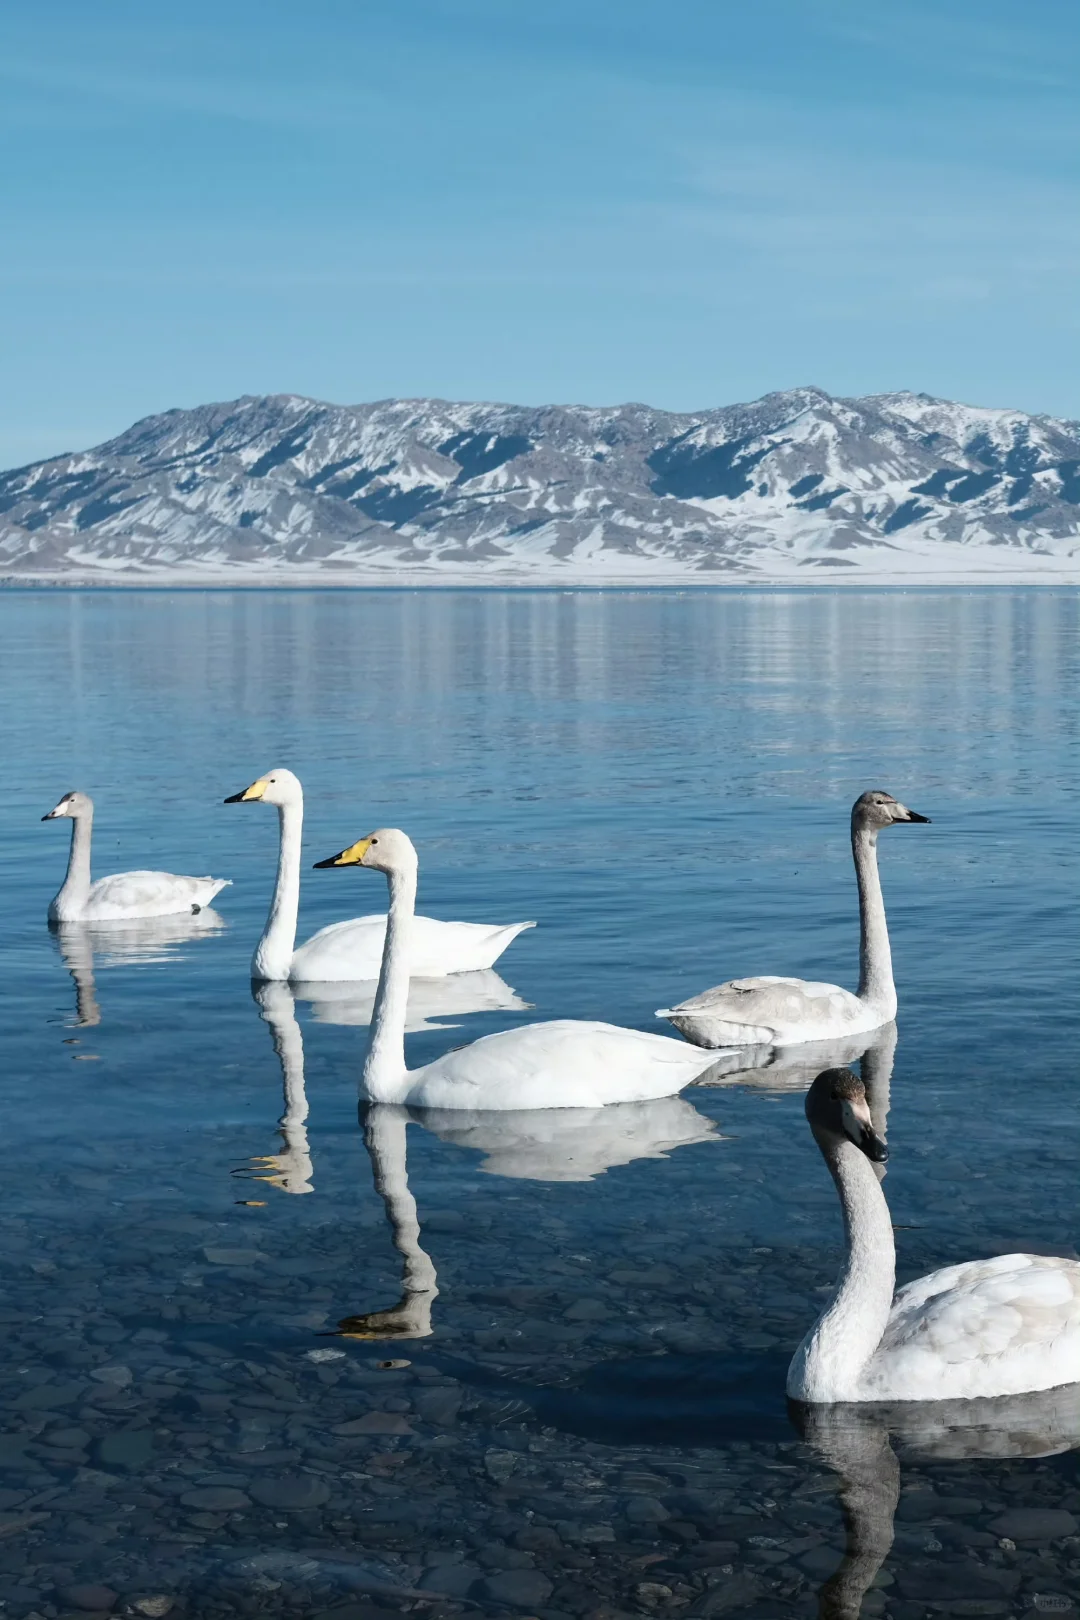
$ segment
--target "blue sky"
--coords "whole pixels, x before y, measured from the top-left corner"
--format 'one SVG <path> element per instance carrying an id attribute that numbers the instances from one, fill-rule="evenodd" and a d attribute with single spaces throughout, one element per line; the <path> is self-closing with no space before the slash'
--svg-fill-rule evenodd
<path id="1" fill-rule="evenodd" d="M 5 9 L 0 26 L 0 181 L 4 225 L 0 466 L 89 445 L 153 411 L 250 393 L 289 391 L 347 402 L 397 395 L 604 403 L 632 399 L 692 410 L 810 381 L 845 395 L 910 387 L 975 402 L 1080 416 L 1080 101 L 1076 94 L 1080 16 L 1073 1 L 909 0 L 648 0 L 303 0 L 159 0 L 37 0 Z"/>

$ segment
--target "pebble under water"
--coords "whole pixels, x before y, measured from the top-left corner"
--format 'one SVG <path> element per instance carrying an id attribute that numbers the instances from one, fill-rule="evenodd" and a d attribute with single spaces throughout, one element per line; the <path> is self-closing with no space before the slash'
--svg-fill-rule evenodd
<path id="1" fill-rule="evenodd" d="M 902 1005 L 860 1061 L 892 1150 L 886 1179 L 902 1281 L 945 1263 L 1015 1250 L 1077 1254 L 1077 823 L 1080 599 L 1074 591 L 876 592 L 677 593 L 2 592 L 5 794 L 0 845 L 0 1071 L 5 1117 L 0 1474 L 0 1616 L 532 1617 L 554 1620 L 1071 1615 L 1080 1607 L 1080 1386 L 1010 1401 L 798 1411 L 783 1397 L 786 1361 L 827 1298 L 844 1253 L 837 1196 L 802 1116 L 804 1089 L 828 1055 L 762 1053 L 663 1103 L 499 1116 L 357 1107 L 357 1080 L 373 986 L 249 987 L 248 964 L 273 884 L 277 828 L 271 810 L 220 802 L 277 763 L 296 770 L 306 788 L 305 867 L 380 824 L 405 826 L 420 849 L 422 910 L 476 920 L 538 919 L 490 973 L 413 985 L 409 1062 L 532 1018 L 583 1016 L 657 1030 L 652 1010 L 735 974 L 790 972 L 855 985 L 858 924 L 846 816 L 860 790 L 882 785 L 933 820 L 881 836 L 881 865 Z M 48 931 L 44 911 L 63 874 L 67 829 L 38 819 L 75 786 L 96 796 L 94 874 L 143 866 L 232 877 L 212 912 L 143 926 Z M 304 871 L 301 934 L 385 903 L 377 873 Z"/>

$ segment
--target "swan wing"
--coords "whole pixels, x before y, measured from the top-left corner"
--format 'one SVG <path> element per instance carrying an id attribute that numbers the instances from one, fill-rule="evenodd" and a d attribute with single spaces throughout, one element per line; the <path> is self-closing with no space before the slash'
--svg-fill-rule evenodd
<path id="1" fill-rule="evenodd" d="M 897 1293 L 884 1334 L 864 1379 L 868 1389 L 906 1399 L 993 1396 L 1054 1387 L 1075 1382 L 1080 1374 L 1080 1263 L 1060 1257 L 1012 1254 L 949 1267 L 914 1282 Z"/>
<path id="2" fill-rule="evenodd" d="M 597 1022 L 563 1020 L 534 1024 L 492 1034 L 449 1053 L 412 1074 L 407 1101 L 410 1106 L 482 1110 L 567 1108 L 589 1108 L 675 1095 L 713 1062 L 700 1050 L 671 1038 Z"/>
<path id="3" fill-rule="evenodd" d="M 135 870 L 99 879 L 91 887 L 80 918 L 87 921 L 106 921 L 153 917 L 185 912 L 208 905 L 230 880 L 220 880 L 209 877 L 192 877 L 151 870 Z"/>
<path id="4" fill-rule="evenodd" d="M 709 1046 L 792 1044 L 824 1039 L 872 1027 L 872 1018 L 865 1004 L 849 991 L 832 984 L 778 976 L 759 976 L 726 982 L 668 1009 L 661 1009 L 657 1015 L 668 1018 L 690 1041 Z"/>
<path id="5" fill-rule="evenodd" d="M 431 979 L 489 968 L 517 935 L 535 924 L 526 922 L 509 925 L 491 925 L 442 921 L 417 915 L 414 919 L 409 954 L 410 975 Z M 379 978 L 386 924 L 386 914 L 371 914 L 327 925 L 294 952 L 290 976 L 293 980 L 322 982 Z"/>

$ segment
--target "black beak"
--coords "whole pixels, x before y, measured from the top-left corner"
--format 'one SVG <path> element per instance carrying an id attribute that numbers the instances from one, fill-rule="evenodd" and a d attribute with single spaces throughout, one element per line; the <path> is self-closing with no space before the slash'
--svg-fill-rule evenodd
<path id="1" fill-rule="evenodd" d="M 885 1163 L 890 1155 L 886 1142 L 872 1130 L 864 1129 L 860 1145 L 864 1154 L 874 1163 Z"/>
<path id="2" fill-rule="evenodd" d="M 44 815 L 41 818 L 42 821 L 53 819 L 55 812 L 49 812 Z"/>
<path id="3" fill-rule="evenodd" d="M 318 869 L 333 868 L 338 864 L 341 855 L 345 852 L 342 851 L 332 856 L 313 863 L 313 869 Z"/>
<path id="4" fill-rule="evenodd" d="M 227 804 L 239 803 L 244 801 L 244 794 L 247 790 L 243 790 L 226 798 L 221 802 Z"/>
<path id="5" fill-rule="evenodd" d="M 929 824 L 931 819 L 916 812 L 908 810 L 908 822 Z"/>

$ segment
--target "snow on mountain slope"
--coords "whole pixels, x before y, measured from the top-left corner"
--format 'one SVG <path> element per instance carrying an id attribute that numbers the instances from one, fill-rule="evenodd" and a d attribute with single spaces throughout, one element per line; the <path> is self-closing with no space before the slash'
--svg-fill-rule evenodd
<path id="1" fill-rule="evenodd" d="M 300 579 L 359 584 L 388 578 L 509 580 L 790 579 L 818 576 L 1080 578 L 1080 424 L 1005 410 L 980 409 L 908 393 L 844 400 L 801 387 L 744 404 L 693 414 L 668 413 L 637 404 L 609 408 L 513 406 L 399 399 L 346 408 L 294 396 L 252 397 L 148 418 L 98 448 L 0 474 L 0 577 L 103 580 Z"/>

